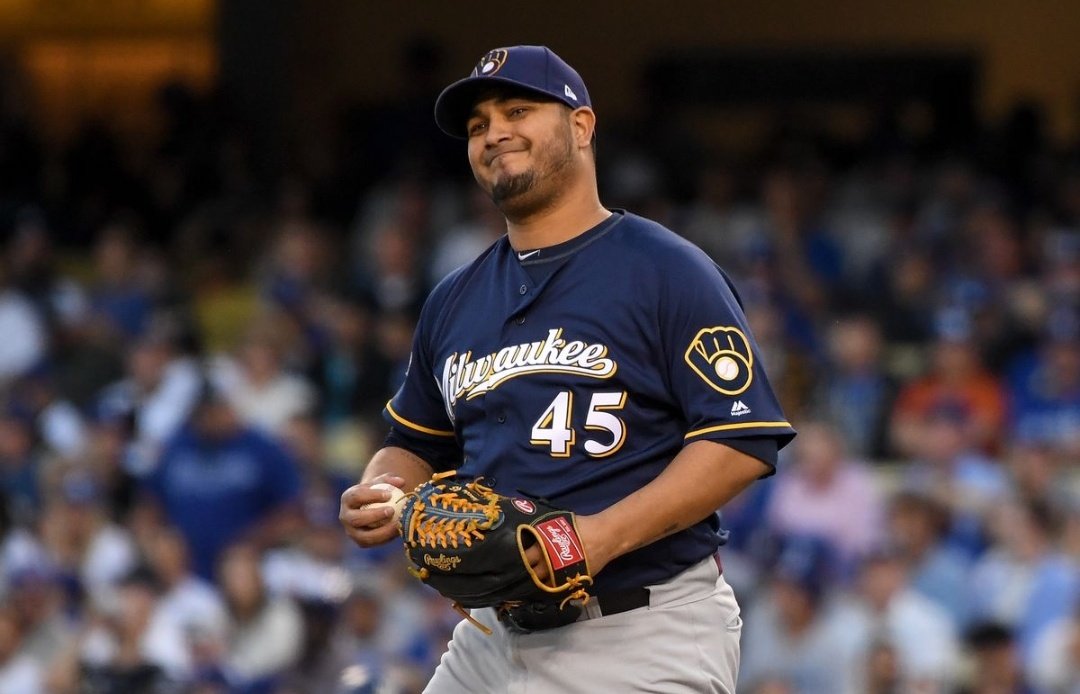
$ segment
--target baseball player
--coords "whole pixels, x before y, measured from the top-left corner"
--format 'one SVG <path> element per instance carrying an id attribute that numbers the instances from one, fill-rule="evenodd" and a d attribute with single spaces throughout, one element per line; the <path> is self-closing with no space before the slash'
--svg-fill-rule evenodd
<path id="1" fill-rule="evenodd" d="M 625 692 L 735 692 L 741 624 L 738 604 L 722 573 L 718 550 L 725 537 L 717 510 L 752 482 L 774 471 L 778 451 L 795 436 L 774 397 L 732 283 L 707 255 L 663 226 L 627 211 L 604 208 L 598 197 L 594 144 L 596 117 L 580 74 L 545 46 L 516 46 L 489 51 L 466 78 L 447 86 L 435 104 L 435 121 L 448 135 L 466 139 L 471 172 L 506 217 L 507 233 L 470 264 L 451 274 L 434 289 L 421 312 L 405 383 L 384 409 L 392 430 L 357 484 L 342 495 L 341 520 L 351 539 L 366 548 L 398 538 L 391 509 L 362 507 L 389 499 L 389 492 L 370 487 L 383 481 L 409 490 L 438 472 L 456 469 L 463 478 L 481 477 L 500 494 L 526 494 L 572 510 L 595 582 L 578 619 L 568 624 L 472 611 L 495 632 L 489 636 L 463 620 L 426 691 L 442 693 Z"/>

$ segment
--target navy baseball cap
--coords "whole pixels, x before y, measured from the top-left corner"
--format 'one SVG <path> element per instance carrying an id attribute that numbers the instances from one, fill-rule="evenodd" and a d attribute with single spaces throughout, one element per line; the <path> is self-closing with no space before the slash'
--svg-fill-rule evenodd
<path id="1" fill-rule="evenodd" d="M 574 109 L 592 104 L 582 78 L 573 68 L 546 46 L 519 45 L 491 50 L 480 59 L 469 76 L 450 85 L 442 91 L 435 103 L 435 121 L 445 133 L 458 138 L 466 138 L 466 123 L 477 96 L 483 89 L 502 84 L 520 88 L 561 102 Z"/>

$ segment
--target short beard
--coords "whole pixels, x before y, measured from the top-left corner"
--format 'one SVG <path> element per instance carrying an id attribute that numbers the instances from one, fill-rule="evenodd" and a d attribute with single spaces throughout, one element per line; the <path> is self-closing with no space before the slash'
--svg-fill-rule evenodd
<path id="1" fill-rule="evenodd" d="M 573 163 L 573 151 L 567 128 L 565 141 L 561 145 L 557 141 L 550 146 L 548 159 L 543 170 L 538 171 L 534 169 L 509 177 L 494 184 L 490 191 L 490 198 L 508 219 L 524 219 L 556 204 L 556 199 L 564 193 L 562 189 Z M 538 192 L 538 188 L 547 188 L 550 192 L 550 196 L 544 196 L 542 192 Z"/>
<path id="2" fill-rule="evenodd" d="M 500 181 L 493 186 L 490 196 L 497 206 L 501 206 L 505 201 L 519 196 L 531 190 L 535 182 L 536 175 L 534 171 L 530 170 L 521 174 L 516 175 Z"/>

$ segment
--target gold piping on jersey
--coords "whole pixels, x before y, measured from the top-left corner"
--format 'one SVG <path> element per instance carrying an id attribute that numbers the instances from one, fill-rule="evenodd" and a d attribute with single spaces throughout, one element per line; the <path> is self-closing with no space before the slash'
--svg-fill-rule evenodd
<path id="1" fill-rule="evenodd" d="M 402 424 L 410 428 L 420 432 L 432 435 L 446 437 L 454 437 L 456 432 L 433 429 L 413 422 L 399 415 L 393 408 L 389 401 L 386 405 L 386 409 L 393 419 Z"/>
<path id="2" fill-rule="evenodd" d="M 708 433 L 719 431 L 744 429 L 755 428 L 792 428 L 789 422 L 783 421 L 766 421 L 764 422 L 742 422 L 712 426 L 688 432 L 683 438 L 686 439 Z"/>

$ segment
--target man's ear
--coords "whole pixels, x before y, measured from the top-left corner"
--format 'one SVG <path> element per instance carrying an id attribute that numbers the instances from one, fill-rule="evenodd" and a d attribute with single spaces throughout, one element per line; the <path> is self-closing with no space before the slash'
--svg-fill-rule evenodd
<path id="1" fill-rule="evenodd" d="M 584 148 L 591 147 L 596 124 L 596 116 L 593 110 L 589 107 L 585 106 L 573 110 L 570 115 L 570 122 L 576 145 L 580 148 Z"/>

